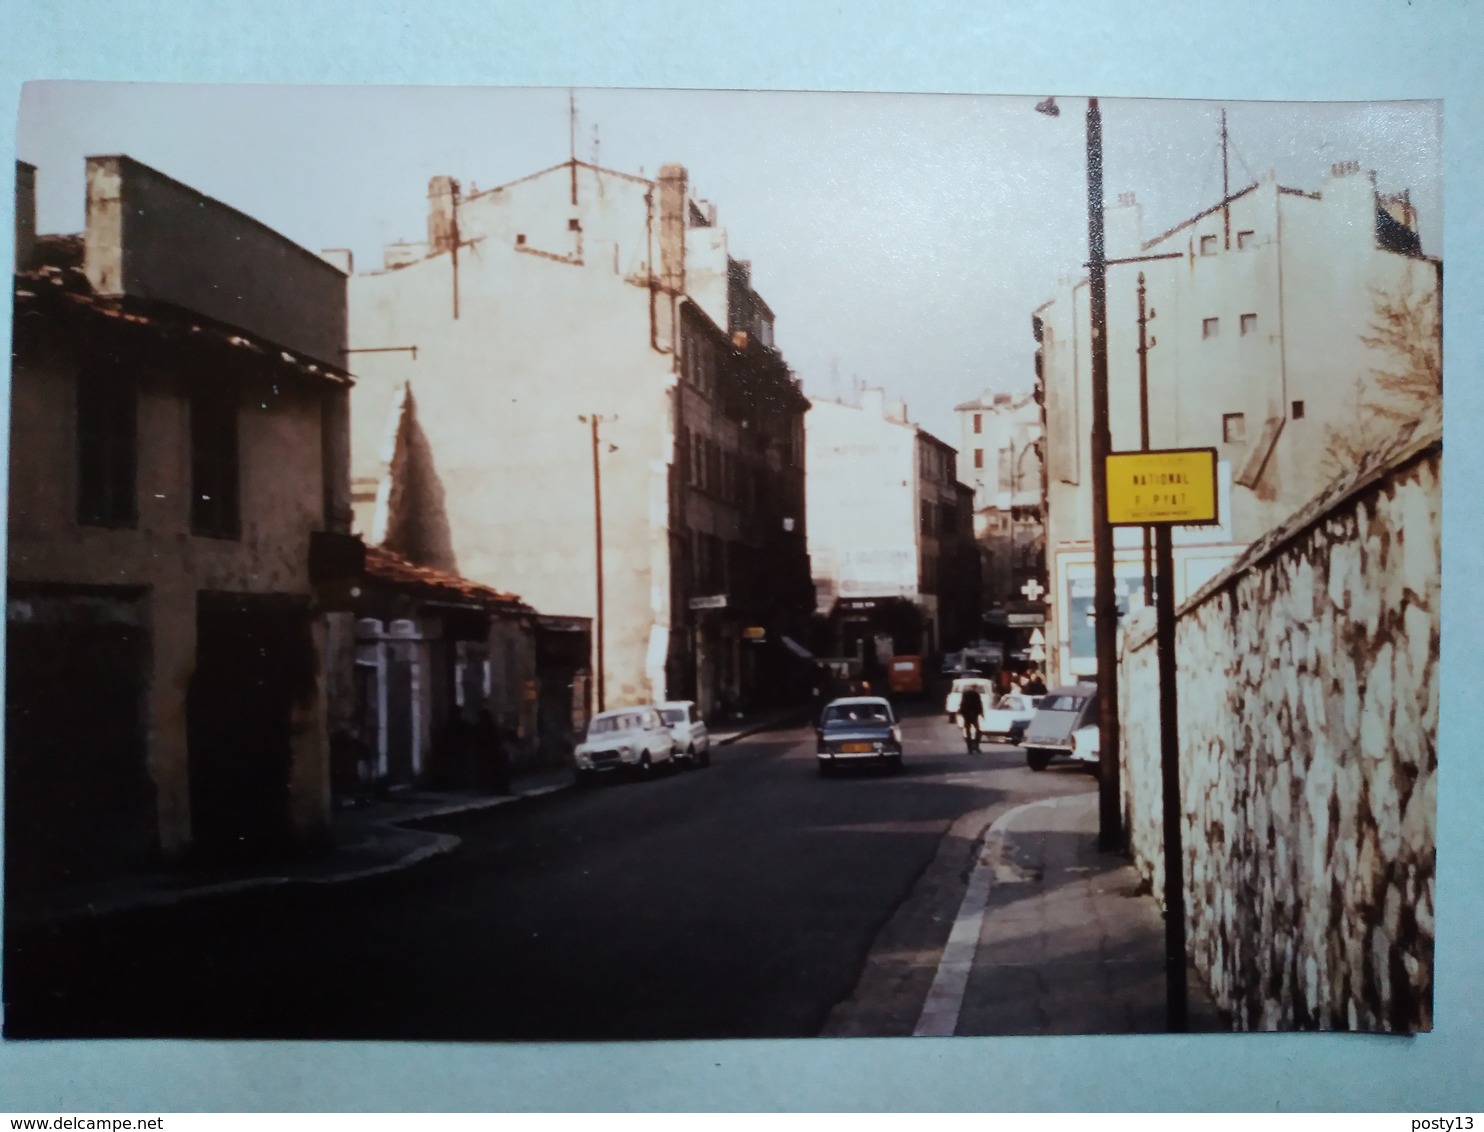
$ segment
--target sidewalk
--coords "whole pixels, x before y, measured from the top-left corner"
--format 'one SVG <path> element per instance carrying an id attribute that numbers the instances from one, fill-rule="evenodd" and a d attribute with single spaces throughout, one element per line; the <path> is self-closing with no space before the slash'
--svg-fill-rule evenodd
<path id="1" fill-rule="evenodd" d="M 1133 1033 L 1166 1031 L 1166 990 L 1163 917 L 1155 897 L 1141 887 L 1139 874 L 1126 859 L 1096 851 L 1097 793 L 1091 792 L 1044 800 L 1011 809 L 990 826 L 914 1032 L 920 1036 Z M 1187 973 L 1190 1032 L 1227 1030 L 1196 975 Z"/>
<path id="2" fill-rule="evenodd" d="M 409 790 L 360 805 L 334 809 L 332 820 L 332 846 L 325 852 L 272 866 L 267 871 L 244 869 L 164 871 L 119 878 L 65 890 L 43 905 L 10 912 L 10 922 L 17 927 L 40 926 L 178 904 L 277 886 L 340 884 L 398 872 L 456 850 L 461 840 L 454 835 L 409 827 L 421 821 L 524 803 L 573 788 L 572 768 L 565 766 L 516 775 L 509 795 L 456 791 Z M 728 745 L 758 732 L 807 719 L 807 707 L 743 717 L 711 732 L 713 746 Z"/>

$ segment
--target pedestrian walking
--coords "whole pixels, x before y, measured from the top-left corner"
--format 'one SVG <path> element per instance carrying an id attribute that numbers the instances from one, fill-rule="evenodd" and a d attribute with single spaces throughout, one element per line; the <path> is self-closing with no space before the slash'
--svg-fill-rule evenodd
<path id="1" fill-rule="evenodd" d="M 970 686 L 962 693 L 958 708 L 958 714 L 965 735 L 966 749 L 968 753 L 978 753 L 980 749 L 980 735 L 979 724 L 984 712 L 984 704 L 978 691 Z"/>

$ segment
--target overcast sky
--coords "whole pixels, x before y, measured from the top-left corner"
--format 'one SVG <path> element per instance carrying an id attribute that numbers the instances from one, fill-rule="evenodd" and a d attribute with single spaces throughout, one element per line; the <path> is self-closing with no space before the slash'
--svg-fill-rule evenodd
<path id="1" fill-rule="evenodd" d="M 855 379 L 906 399 L 913 419 L 954 442 L 952 406 L 987 389 L 1026 389 L 1031 375 L 1030 312 L 1087 258 L 1083 98 L 1062 98 L 1057 119 L 1034 113 L 1034 99 L 985 96 L 618 90 L 578 90 L 578 157 L 623 171 L 652 175 L 667 161 L 687 165 L 694 193 L 715 203 L 735 257 L 752 260 L 754 284 L 777 313 L 777 343 L 812 395 L 848 395 Z M 444 173 L 486 189 L 567 159 L 570 146 L 566 89 L 191 86 L 46 82 L 25 87 L 17 156 L 38 166 L 38 229 L 46 233 L 82 229 L 85 156 L 123 152 L 245 212 L 310 248 L 350 247 L 362 267 L 378 265 L 384 241 L 424 238 L 427 178 Z M 1440 110 L 1431 102 L 1326 104 L 1103 100 L 1106 200 L 1132 190 L 1144 206 L 1145 236 L 1156 234 L 1220 199 L 1219 114 L 1228 109 L 1231 185 L 1237 189 L 1272 168 L 1283 184 L 1318 191 L 1333 162 L 1353 159 L 1375 171 L 1382 191 L 1411 190 L 1427 253 L 1442 255 Z"/>

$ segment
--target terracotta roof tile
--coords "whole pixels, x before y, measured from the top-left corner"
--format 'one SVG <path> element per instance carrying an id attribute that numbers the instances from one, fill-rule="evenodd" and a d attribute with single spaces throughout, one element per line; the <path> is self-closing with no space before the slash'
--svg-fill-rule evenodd
<path id="1" fill-rule="evenodd" d="M 523 611 L 529 610 L 519 597 L 472 581 L 452 572 L 414 564 L 382 547 L 369 545 L 366 549 L 365 574 L 371 579 L 388 584 L 409 588 L 419 592 L 449 600 L 456 600 L 481 604 L 519 607 Z"/>

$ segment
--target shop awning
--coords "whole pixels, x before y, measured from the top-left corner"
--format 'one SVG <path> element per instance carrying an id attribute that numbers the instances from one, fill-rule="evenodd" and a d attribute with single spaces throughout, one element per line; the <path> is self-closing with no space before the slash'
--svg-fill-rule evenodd
<path id="1" fill-rule="evenodd" d="M 807 649 L 786 635 L 780 635 L 780 639 L 788 650 L 798 657 L 805 659 L 814 659 L 813 654 Z"/>

